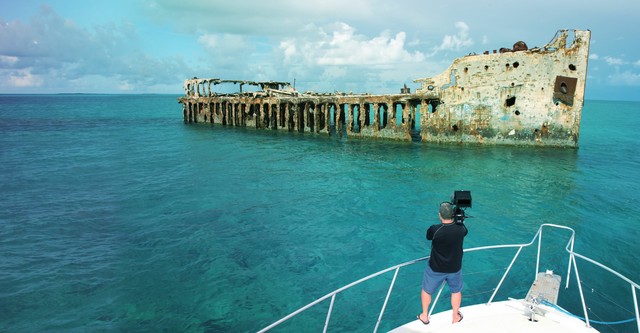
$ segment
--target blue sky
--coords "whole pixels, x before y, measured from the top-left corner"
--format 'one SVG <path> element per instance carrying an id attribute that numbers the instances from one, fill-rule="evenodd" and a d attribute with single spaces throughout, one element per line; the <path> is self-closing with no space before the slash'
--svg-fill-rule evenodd
<path id="1" fill-rule="evenodd" d="M 593 2 L 568 0 L 508 1 L 498 0 L 485 3 L 475 0 L 442 1 L 376 0 L 328 0 L 316 1 L 282 0 L 259 1 L 177 0 L 140 0 L 80 1 L 70 0 L 20 1 L 0 0 L 0 93 L 182 93 L 182 80 L 192 77 L 296 82 L 296 88 L 302 91 L 396 93 L 404 83 L 415 89 L 414 79 L 432 76 L 445 70 L 456 57 L 511 46 L 522 39 L 529 47 L 542 46 L 551 40 L 558 29 L 590 29 L 592 33 L 586 99 L 640 101 L 640 1 L 614 0 Z"/>

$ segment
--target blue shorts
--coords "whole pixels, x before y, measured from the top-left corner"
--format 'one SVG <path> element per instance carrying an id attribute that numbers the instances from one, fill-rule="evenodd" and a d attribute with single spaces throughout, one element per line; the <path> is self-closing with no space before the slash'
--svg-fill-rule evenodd
<path id="1" fill-rule="evenodd" d="M 443 282 L 446 281 L 451 293 L 456 293 L 461 292 L 463 287 L 462 270 L 454 273 L 445 273 L 435 272 L 431 269 L 429 264 L 427 262 L 427 265 L 423 275 L 422 288 L 425 292 L 431 295 L 438 289 Z"/>

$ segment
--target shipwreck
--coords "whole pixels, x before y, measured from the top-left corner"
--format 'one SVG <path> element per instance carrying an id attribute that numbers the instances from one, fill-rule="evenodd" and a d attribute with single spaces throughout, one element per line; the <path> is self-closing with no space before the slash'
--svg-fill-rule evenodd
<path id="1" fill-rule="evenodd" d="M 356 137 L 444 143 L 468 143 L 498 145 L 534 145 L 577 148 L 586 81 L 591 31 L 587 30 L 559 30 L 549 43 L 541 47 L 529 48 L 525 42 L 518 41 L 512 47 L 472 54 L 455 59 L 448 69 L 436 76 L 413 80 L 421 86 L 413 92 L 405 85 L 398 94 L 340 93 L 300 92 L 288 82 L 258 82 L 254 81 L 192 78 L 184 81 L 184 96 L 177 100 L 182 104 L 184 123 L 204 123 L 224 126 L 249 127 L 258 129 Z M 237 91 L 223 93 L 215 92 L 216 85 L 234 85 Z"/>

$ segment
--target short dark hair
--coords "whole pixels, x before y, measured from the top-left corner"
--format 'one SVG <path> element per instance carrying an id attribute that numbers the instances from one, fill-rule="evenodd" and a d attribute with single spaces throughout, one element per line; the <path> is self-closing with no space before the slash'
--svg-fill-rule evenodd
<path id="1" fill-rule="evenodd" d="M 441 202 L 439 209 L 439 213 L 442 218 L 447 220 L 452 218 L 454 213 L 452 204 L 448 202 L 443 202 L 442 204 Z"/>

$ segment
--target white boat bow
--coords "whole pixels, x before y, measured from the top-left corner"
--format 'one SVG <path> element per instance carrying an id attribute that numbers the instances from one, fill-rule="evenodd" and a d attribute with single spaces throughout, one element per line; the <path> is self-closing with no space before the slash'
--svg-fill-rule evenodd
<path id="1" fill-rule="evenodd" d="M 481 333 L 486 332 L 543 332 L 547 333 L 562 332 L 601 332 L 592 327 L 593 323 L 604 325 L 626 324 L 626 333 L 631 326 L 635 332 L 640 333 L 640 313 L 637 295 L 640 285 L 612 269 L 592 259 L 574 252 L 575 231 L 569 227 L 552 224 L 542 224 L 530 243 L 522 244 L 498 245 L 465 249 L 464 253 L 503 248 L 513 248 L 518 250 L 487 302 L 461 307 L 460 311 L 464 316 L 463 320 L 457 323 L 452 323 L 452 310 L 430 313 L 430 322 L 426 325 L 416 318 L 405 324 L 390 330 L 391 333 L 410 333 L 425 332 L 444 333 L 467 332 Z M 625 315 L 632 313 L 633 317 L 622 321 L 603 322 L 590 319 L 579 270 L 576 263 L 577 259 L 585 261 L 610 273 L 624 284 L 628 284 L 630 297 L 633 301 L 634 311 L 618 311 Z M 582 313 L 572 314 L 557 305 L 558 295 L 560 291 L 561 277 L 549 271 L 540 272 L 540 263 L 543 231 L 546 228 L 571 230 L 571 236 L 565 248 L 569 258 L 565 281 L 568 290 L 572 272 L 575 276 Z M 329 299 L 329 309 L 325 321 L 323 332 L 327 332 L 331 322 L 331 317 L 336 295 L 361 283 L 393 271 L 394 275 L 379 313 L 373 332 L 377 332 L 382 321 L 400 269 L 417 263 L 426 261 L 429 257 L 425 257 L 394 266 L 375 273 L 336 290 L 297 310 L 259 331 L 265 333 L 310 308 Z M 525 298 L 493 301 L 523 249 L 537 244 L 537 254 L 531 287 Z M 430 312 L 435 308 L 443 289 L 441 286 L 431 305 Z M 416 308 L 419 302 L 416 295 Z"/>
<path id="2" fill-rule="evenodd" d="M 573 316 L 565 314 L 551 306 L 541 305 L 539 310 L 544 311 L 545 315 L 536 315 L 533 321 L 526 313 L 530 310 L 523 300 L 509 300 L 486 304 L 479 304 L 460 308 L 465 318 L 460 322 L 455 324 L 451 323 L 452 314 L 451 310 L 438 313 L 431 316 L 429 325 L 425 325 L 417 319 L 411 322 L 390 331 L 390 333 L 412 333 L 427 332 L 450 333 L 472 332 L 519 333 L 559 332 L 568 333 L 599 332 L 592 327 L 588 327 L 585 322 Z"/>

